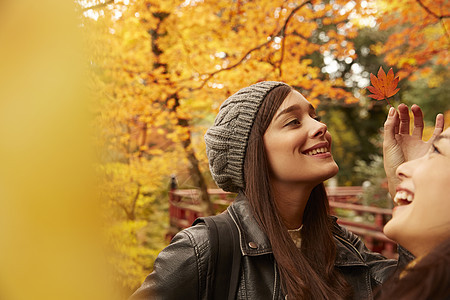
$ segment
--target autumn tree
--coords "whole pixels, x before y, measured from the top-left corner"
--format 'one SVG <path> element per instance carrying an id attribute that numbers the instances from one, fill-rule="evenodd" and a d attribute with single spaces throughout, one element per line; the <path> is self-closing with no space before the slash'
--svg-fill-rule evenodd
<path id="1" fill-rule="evenodd" d="M 92 90 L 98 101 L 94 105 L 101 158 L 98 169 L 103 173 L 102 189 L 112 219 L 119 230 L 128 232 L 126 248 L 120 249 L 123 258 L 118 268 L 119 278 L 130 290 L 140 283 L 151 267 L 151 254 L 146 253 L 144 248 L 157 252 L 161 239 L 149 243 L 148 235 L 155 235 L 158 229 L 151 228 L 150 218 L 167 209 L 166 191 L 170 174 L 177 174 L 182 185 L 199 189 L 205 212 L 213 212 L 205 189 L 213 184 L 208 173 L 208 165 L 204 149 L 203 134 L 212 121 L 221 103 L 238 89 L 261 80 L 274 80 L 285 81 L 300 91 L 314 104 L 322 103 L 350 105 L 358 101 L 360 86 L 352 84 L 340 71 L 327 68 L 333 62 L 345 63 L 355 61 L 360 51 L 354 42 L 364 21 L 375 17 L 374 1 L 330 0 L 258 0 L 209 1 L 191 0 L 165 0 L 81 1 L 82 22 L 85 29 L 91 57 L 90 63 Z M 120 242 L 121 234 L 113 234 L 116 242 Z M 370 51 L 379 50 L 382 46 L 377 46 Z"/>
<path id="2" fill-rule="evenodd" d="M 389 30 L 391 34 L 386 42 L 378 45 L 374 49 L 377 53 L 385 55 L 385 59 L 388 64 L 396 67 L 399 71 L 400 78 L 414 80 L 421 76 L 429 76 L 432 66 L 436 65 L 448 67 L 450 61 L 449 58 L 450 36 L 449 30 L 450 26 L 450 2 L 443 0 L 403 0 L 399 1 L 383 1 L 379 7 L 380 13 L 378 17 L 379 28 L 382 30 Z"/>
<path id="3" fill-rule="evenodd" d="M 151 232 L 148 217 L 156 214 L 155 207 L 164 208 L 160 198 L 171 173 L 186 174 L 183 180 L 202 190 L 203 202 L 207 204 L 206 181 L 210 181 L 207 164 L 202 137 L 222 101 L 237 89 L 260 80 L 280 80 L 288 82 L 299 89 L 314 103 L 328 98 L 334 101 L 353 102 L 357 100 L 340 78 L 321 78 L 320 68 L 313 65 L 310 55 L 315 52 L 327 53 L 339 58 L 352 57 L 351 44 L 343 41 L 356 34 L 356 28 L 347 20 L 351 13 L 363 13 L 359 4 L 349 6 L 349 1 L 320 2 L 302 1 L 215 1 L 207 2 L 183 1 L 92 2 L 82 8 L 85 17 L 83 23 L 88 34 L 87 40 L 91 48 L 92 91 L 99 100 L 94 109 L 98 117 L 99 141 L 102 155 L 99 170 L 103 173 L 102 194 L 106 198 L 111 217 L 116 221 L 111 234 L 119 254 L 115 262 L 118 275 L 123 284 L 131 289 L 141 282 L 151 266 L 151 255 L 144 248 L 156 251 L 158 247 L 143 247 L 142 232 Z M 322 27 L 321 41 L 317 42 L 314 32 Z"/>

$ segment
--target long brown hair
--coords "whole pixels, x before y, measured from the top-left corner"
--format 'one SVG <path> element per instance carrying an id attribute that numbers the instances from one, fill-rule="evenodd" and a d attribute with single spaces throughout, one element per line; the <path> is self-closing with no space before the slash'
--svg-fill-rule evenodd
<path id="1" fill-rule="evenodd" d="M 257 221 L 269 238 L 280 275 L 283 292 L 287 294 L 290 299 L 344 299 L 348 296 L 349 290 L 348 284 L 340 273 L 334 267 L 336 248 L 332 234 L 332 224 L 329 217 L 328 201 L 323 182 L 315 187 L 311 193 L 304 212 L 303 221 L 301 252 L 295 245 L 277 209 L 270 183 L 269 174 L 269 166 L 264 146 L 263 137 L 275 113 L 292 89 L 288 86 L 280 86 L 275 88 L 267 95 L 258 112 L 250 134 L 244 164 L 245 188 L 244 192 L 250 203 Z"/>
<path id="2" fill-rule="evenodd" d="M 407 266 L 405 271 L 401 272 L 381 287 L 376 295 L 376 299 L 382 300 L 397 299 L 450 299 L 450 238 L 440 244 L 424 257 L 417 259 Z"/>

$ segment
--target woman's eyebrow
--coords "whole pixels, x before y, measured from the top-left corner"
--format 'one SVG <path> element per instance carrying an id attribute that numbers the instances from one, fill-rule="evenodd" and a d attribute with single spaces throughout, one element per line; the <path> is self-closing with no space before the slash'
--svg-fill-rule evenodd
<path id="1" fill-rule="evenodd" d="M 302 111 L 301 105 L 295 104 L 291 106 L 290 106 L 285 109 L 284 109 L 277 114 L 274 119 L 274 120 L 278 119 L 281 115 L 289 113 L 293 111 L 299 110 Z M 314 107 L 310 104 L 309 105 L 309 111 L 311 111 L 315 112 L 315 111 Z"/>
<path id="2" fill-rule="evenodd" d="M 290 106 L 285 109 L 284 109 L 277 114 L 274 120 L 278 119 L 281 115 L 289 113 L 293 111 L 300 110 L 300 111 L 302 110 L 300 106 L 301 105 L 295 104 L 291 106 Z"/>

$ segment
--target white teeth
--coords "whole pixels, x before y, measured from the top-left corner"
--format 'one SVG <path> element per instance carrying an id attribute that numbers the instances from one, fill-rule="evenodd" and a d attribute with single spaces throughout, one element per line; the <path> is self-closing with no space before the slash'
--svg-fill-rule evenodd
<path id="1" fill-rule="evenodd" d="M 405 202 L 407 202 L 409 203 L 413 201 L 413 195 L 406 191 L 398 191 L 393 199 L 394 203 L 399 204 L 405 204 Z"/>
<path id="2" fill-rule="evenodd" d="M 320 153 L 324 153 L 328 152 L 328 149 L 325 147 L 321 147 L 323 148 L 318 148 L 307 152 L 306 154 L 309 155 L 314 155 Z"/>

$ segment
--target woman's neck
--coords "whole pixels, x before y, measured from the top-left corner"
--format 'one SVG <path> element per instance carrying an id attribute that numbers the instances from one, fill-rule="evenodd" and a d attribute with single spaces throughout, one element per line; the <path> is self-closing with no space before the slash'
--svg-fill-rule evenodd
<path id="1" fill-rule="evenodd" d="M 305 208 L 313 187 L 301 187 L 297 185 L 293 186 L 284 184 L 273 184 L 272 187 L 274 195 L 276 205 L 281 216 L 285 224 L 288 229 L 295 229 L 300 227 L 303 223 L 303 216 Z"/>

